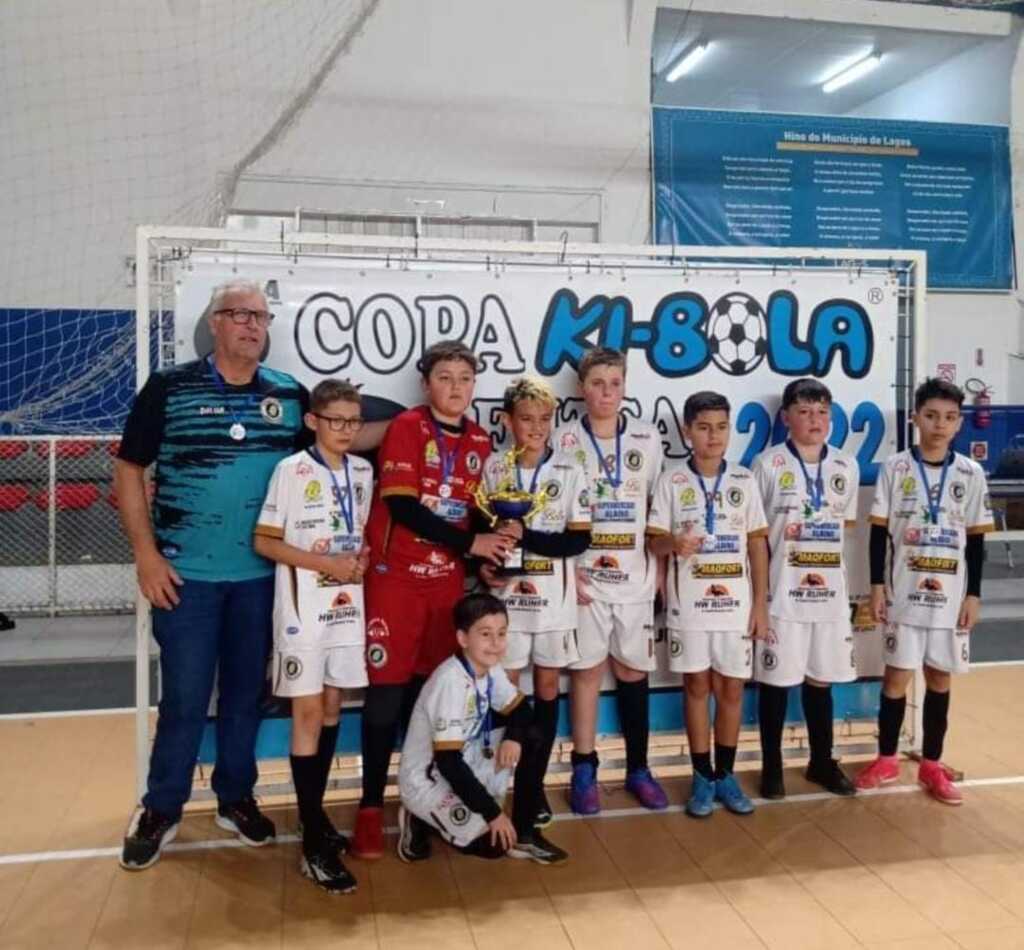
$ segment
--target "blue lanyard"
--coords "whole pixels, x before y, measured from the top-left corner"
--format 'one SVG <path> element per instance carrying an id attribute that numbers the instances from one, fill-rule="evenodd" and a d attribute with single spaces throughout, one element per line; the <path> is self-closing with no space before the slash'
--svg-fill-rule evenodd
<path id="1" fill-rule="evenodd" d="M 690 458 L 689 465 L 691 469 L 698 478 L 705 500 L 705 527 L 707 535 L 714 535 L 716 518 L 715 503 L 727 465 L 723 458 L 712 491 L 708 493 L 704 479 Z"/>
<path id="2" fill-rule="evenodd" d="M 791 440 L 786 440 L 786 446 L 799 462 L 805 480 L 807 492 L 809 496 L 811 505 L 816 512 L 821 510 L 824 497 L 824 484 L 822 474 L 823 465 L 827 452 L 827 445 L 822 445 L 818 463 L 816 477 L 813 484 L 807 468 L 799 452 L 794 445 Z"/>
<path id="3" fill-rule="evenodd" d="M 548 445 L 543 456 L 538 462 L 534 469 L 530 484 L 529 493 L 531 496 L 535 493 L 540 473 L 543 466 L 553 454 L 553 449 Z M 523 492 L 522 471 L 517 462 L 515 468 L 517 489 Z"/>
<path id="4" fill-rule="evenodd" d="M 430 420 L 441 465 L 441 485 L 447 484 L 455 468 L 462 446 L 462 439 L 461 434 L 455 449 L 449 453 L 447 449 L 443 433 L 436 419 L 430 414 Z"/>
<path id="5" fill-rule="evenodd" d="M 232 420 L 232 429 L 236 426 L 241 426 L 240 416 L 236 413 L 228 396 L 225 381 L 220 372 L 217 368 L 212 354 L 207 357 L 207 363 L 210 369 L 216 388 L 223 399 L 228 412 Z M 259 371 L 257 367 L 254 379 L 258 387 L 259 381 Z M 250 395 L 249 402 L 251 403 L 257 400 L 258 396 Z M 243 429 L 243 438 L 244 436 L 244 426 Z"/>
<path id="6" fill-rule="evenodd" d="M 345 490 L 343 494 L 333 471 L 327 464 L 316 447 L 312 446 L 307 450 L 313 458 L 328 471 L 333 486 L 334 494 L 346 524 L 348 535 L 352 536 L 354 532 L 354 508 L 353 504 L 349 462 L 348 456 L 344 456 Z"/>
<path id="7" fill-rule="evenodd" d="M 615 471 L 613 476 L 607 464 L 599 444 L 591 429 L 588 417 L 584 416 L 581 421 L 584 429 L 587 433 L 597 456 L 599 465 L 609 483 L 613 489 L 617 489 L 621 483 L 621 436 L 622 428 L 621 421 L 617 420 L 615 440 Z"/>
<path id="8" fill-rule="evenodd" d="M 919 449 L 915 446 L 910 450 L 917 463 L 920 476 L 924 486 L 926 497 L 926 503 L 930 516 L 931 524 L 938 525 L 941 503 L 950 462 L 953 452 L 948 452 L 943 462 L 937 494 L 933 499 L 925 467 Z"/>
<path id="9" fill-rule="evenodd" d="M 464 669 L 469 676 L 473 685 L 476 704 L 475 708 L 476 718 L 475 729 L 477 723 L 482 723 L 482 736 L 485 758 L 491 758 L 492 704 L 492 694 L 493 680 L 491 674 L 487 674 L 486 696 L 487 704 L 486 714 L 481 712 L 484 698 L 477 688 L 477 677 L 471 665 L 464 655 L 460 652 L 457 656 Z"/>

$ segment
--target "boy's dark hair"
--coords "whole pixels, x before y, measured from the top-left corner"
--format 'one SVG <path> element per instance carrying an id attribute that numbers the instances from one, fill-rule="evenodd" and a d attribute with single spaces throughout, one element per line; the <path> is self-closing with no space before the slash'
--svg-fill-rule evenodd
<path id="1" fill-rule="evenodd" d="M 924 380 L 916 389 L 914 395 L 914 412 L 919 411 L 926 401 L 933 399 L 939 399 L 954 402 L 960 409 L 964 401 L 965 395 L 962 389 L 950 381 L 939 378 L 933 377 Z"/>
<path id="2" fill-rule="evenodd" d="M 823 383 L 816 379 L 805 377 L 791 381 L 785 388 L 783 392 L 781 409 L 786 410 L 797 402 L 812 403 L 824 402 L 830 406 L 833 400 L 831 392 Z"/>
<path id="3" fill-rule="evenodd" d="M 711 391 L 700 391 L 689 396 L 684 403 L 683 414 L 684 425 L 691 425 L 702 411 L 723 411 L 728 415 L 732 411 L 728 400 L 724 395 Z"/>
<path id="4" fill-rule="evenodd" d="M 348 380 L 332 379 L 325 379 L 318 383 L 311 392 L 309 410 L 316 413 L 327 407 L 331 403 L 337 401 L 343 401 L 361 404 L 361 397 L 358 386 Z"/>
<path id="5" fill-rule="evenodd" d="M 470 366 L 474 373 L 478 373 L 478 362 L 472 350 L 461 341 L 440 341 L 427 348 L 418 362 L 417 367 L 424 379 L 428 379 L 432 370 L 441 361 L 461 361 Z"/>
<path id="6" fill-rule="evenodd" d="M 453 609 L 453 618 L 456 630 L 467 631 L 478 621 L 485 616 L 500 614 L 507 618 L 508 614 L 505 604 L 492 594 L 483 592 L 469 594 L 461 598 L 455 605 Z"/>
<path id="7" fill-rule="evenodd" d="M 577 371 L 579 381 L 583 382 L 590 371 L 598 366 L 609 366 L 621 368 L 624 376 L 626 372 L 626 357 L 624 353 L 608 347 L 598 346 L 587 349 L 579 362 Z"/>

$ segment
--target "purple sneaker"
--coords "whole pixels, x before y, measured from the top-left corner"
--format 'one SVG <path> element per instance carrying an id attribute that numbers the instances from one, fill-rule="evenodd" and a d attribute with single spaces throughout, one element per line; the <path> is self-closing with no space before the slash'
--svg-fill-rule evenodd
<path id="1" fill-rule="evenodd" d="M 669 803 L 665 793 L 648 768 L 643 768 L 632 771 L 626 775 L 625 788 L 634 795 L 643 807 L 652 810 L 663 810 L 667 808 Z"/>
<path id="2" fill-rule="evenodd" d="M 569 802 L 572 812 L 581 815 L 595 815 L 600 813 L 600 800 L 595 767 L 589 763 L 580 763 L 573 767 L 570 787 Z"/>

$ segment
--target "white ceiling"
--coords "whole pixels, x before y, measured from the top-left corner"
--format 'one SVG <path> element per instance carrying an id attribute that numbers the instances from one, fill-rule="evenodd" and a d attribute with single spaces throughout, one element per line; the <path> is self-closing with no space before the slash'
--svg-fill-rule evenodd
<path id="1" fill-rule="evenodd" d="M 703 13 L 661 8 L 657 15 L 652 53 L 652 88 L 654 104 L 735 110 L 825 114 L 844 114 L 976 46 L 998 42 L 978 35 L 915 31 L 862 25 L 810 22 L 776 18 Z M 873 49 L 883 54 L 882 64 L 871 74 L 828 96 L 819 87 L 839 62 Z M 699 41 L 710 41 L 709 51 L 690 73 L 670 85 L 662 78 L 679 55 Z"/>

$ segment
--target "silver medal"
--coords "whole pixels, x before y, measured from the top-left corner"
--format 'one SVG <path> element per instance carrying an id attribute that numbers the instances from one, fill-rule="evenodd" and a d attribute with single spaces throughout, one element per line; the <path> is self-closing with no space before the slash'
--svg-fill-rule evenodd
<path id="1" fill-rule="evenodd" d="M 445 498 L 446 499 L 450 497 L 452 493 L 452 489 L 450 485 L 446 483 L 439 486 L 438 492 L 441 498 Z"/>
<path id="2" fill-rule="evenodd" d="M 235 422 L 229 429 L 230 438 L 236 441 L 241 441 L 245 439 L 247 433 L 244 425 L 239 422 Z"/>

